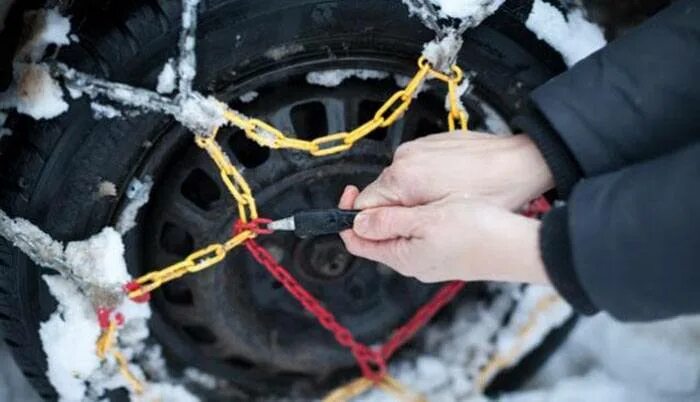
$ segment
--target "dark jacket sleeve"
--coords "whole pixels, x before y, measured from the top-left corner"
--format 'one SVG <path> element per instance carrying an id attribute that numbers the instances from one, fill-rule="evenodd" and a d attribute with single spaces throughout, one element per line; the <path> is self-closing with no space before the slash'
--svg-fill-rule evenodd
<path id="1" fill-rule="evenodd" d="M 560 193 L 566 193 L 581 176 L 588 177 L 611 171 L 668 153 L 694 142 L 700 134 L 700 31 L 700 0 L 679 0 L 653 17 L 534 91 L 531 96 L 537 114 L 542 117 L 538 126 L 527 132 L 540 147 L 554 170 L 559 170 L 555 176 Z M 568 152 L 578 166 L 561 165 Z M 558 142 L 553 142 L 548 127 L 558 133 Z"/>
<path id="2" fill-rule="evenodd" d="M 542 254 L 551 278 L 564 297 L 573 301 L 574 306 L 584 310 L 594 305 L 622 320 L 648 320 L 665 318 L 683 314 L 700 314 L 700 142 L 673 153 L 593 178 L 582 180 L 574 189 L 567 206 L 556 209 L 546 217 L 541 234 Z M 562 226 L 566 228 L 563 232 L 551 229 Z M 569 255 L 561 256 L 567 250 Z"/>

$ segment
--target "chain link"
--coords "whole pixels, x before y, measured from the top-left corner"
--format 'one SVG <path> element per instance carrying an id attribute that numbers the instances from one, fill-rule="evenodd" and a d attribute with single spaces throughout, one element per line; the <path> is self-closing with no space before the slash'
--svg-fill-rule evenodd
<path id="1" fill-rule="evenodd" d="M 120 351 L 115 347 L 117 329 L 120 324 L 118 319 L 111 319 L 109 323 L 100 336 L 96 344 L 96 352 L 100 360 L 105 360 L 108 353 L 111 353 L 117 363 L 120 372 L 127 381 L 136 395 L 137 394 L 142 394 L 144 390 L 143 384 L 131 371 L 128 365 L 128 361 Z"/>
<path id="2" fill-rule="evenodd" d="M 323 398 L 322 402 L 345 402 L 350 400 L 363 394 L 375 386 L 390 394 L 395 396 L 398 400 L 408 402 L 427 402 L 424 396 L 415 394 L 393 377 L 389 375 L 385 375 L 379 381 L 375 382 L 363 377 L 358 378 L 329 392 L 326 397 Z"/>
<path id="3" fill-rule="evenodd" d="M 455 65 L 449 75 L 434 69 L 425 58 L 421 57 L 418 61 L 418 71 L 404 88 L 397 91 L 376 111 L 372 119 L 349 132 L 332 133 L 312 140 L 302 140 L 286 136 L 283 132 L 271 125 L 258 119 L 249 118 L 226 108 L 224 115 L 228 122 L 244 131 L 246 136 L 261 146 L 273 149 L 292 149 L 306 152 L 314 156 L 327 156 L 343 152 L 351 148 L 356 142 L 380 128 L 385 128 L 393 124 L 404 115 L 409 108 L 416 94 L 425 80 L 429 76 L 445 82 L 448 86 L 448 91 L 450 110 L 448 114 L 448 122 L 454 130 L 455 121 L 459 120 L 461 129 L 466 130 L 468 116 L 457 100 L 456 88 L 462 80 L 464 75 L 461 69 Z M 201 143 L 210 142 L 212 137 L 206 137 L 198 139 Z M 240 197 L 233 191 L 235 199 L 240 202 Z"/>

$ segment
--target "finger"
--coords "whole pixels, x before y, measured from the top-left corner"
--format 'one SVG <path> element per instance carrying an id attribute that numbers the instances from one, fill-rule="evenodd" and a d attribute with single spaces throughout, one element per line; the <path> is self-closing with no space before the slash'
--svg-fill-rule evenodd
<path id="1" fill-rule="evenodd" d="M 404 239 L 398 239 L 382 241 L 375 241 L 364 239 L 356 235 L 352 230 L 348 230 L 341 233 L 340 235 L 348 251 L 352 254 L 359 257 L 364 258 L 381 263 L 395 269 L 399 266 L 400 257 L 397 252 L 400 248 L 398 242 L 407 241 Z"/>
<path id="2" fill-rule="evenodd" d="M 419 237 L 426 220 L 423 208 L 419 207 L 382 207 L 362 211 L 355 219 L 353 229 L 356 234 L 362 238 L 375 241 L 405 238 Z"/>
<path id="3" fill-rule="evenodd" d="M 352 209 L 355 201 L 359 193 L 359 189 L 355 186 L 351 185 L 345 186 L 345 188 L 341 196 L 338 206 L 341 209 Z"/>
<path id="4" fill-rule="evenodd" d="M 362 191 L 356 199 L 354 203 L 354 209 L 365 209 L 393 205 L 400 205 L 400 198 L 395 185 L 397 180 L 391 178 L 396 175 L 391 171 L 391 172 L 386 168 L 379 177 Z"/>

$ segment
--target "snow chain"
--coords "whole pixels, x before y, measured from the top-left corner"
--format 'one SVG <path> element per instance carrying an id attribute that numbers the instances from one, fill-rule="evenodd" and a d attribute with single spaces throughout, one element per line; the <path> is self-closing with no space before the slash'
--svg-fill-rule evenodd
<path id="1" fill-rule="evenodd" d="M 397 328 L 383 345 L 371 347 L 356 341 L 351 333 L 311 294 L 255 240 L 256 236 L 273 233 L 264 227 L 270 220 L 259 217 L 256 202 L 250 187 L 243 176 L 230 160 L 216 140 L 219 126 L 210 133 L 195 135 L 196 144 L 206 151 L 219 170 L 221 178 L 237 205 L 239 215 L 231 238 L 224 243 L 215 243 L 192 253 L 183 260 L 158 271 L 146 274 L 124 285 L 123 290 L 132 301 L 145 304 L 150 298 L 150 293 L 165 284 L 188 274 L 204 270 L 222 261 L 230 251 L 242 245 L 246 247 L 254 259 L 269 271 L 304 308 L 312 314 L 323 327 L 332 332 L 339 344 L 349 349 L 354 356 L 362 373 L 361 377 L 332 391 L 324 398 L 324 402 L 336 402 L 347 401 L 375 387 L 404 401 L 421 402 L 426 400 L 423 396 L 413 393 L 387 373 L 386 361 L 436 314 L 459 293 L 465 284 L 461 282 L 452 282 L 445 285 L 401 327 Z M 467 132 L 468 115 L 459 101 L 459 86 L 464 76 L 462 70 L 455 65 L 448 74 L 434 69 L 425 58 L 418 59 L 418 71 L 404 88 L 397 91 L 378 109 L 372 119 L 349 132 L 334 133 L 309 141 L 289 137 L 276 128 L 260 120 L 246 117 L 222 105 L 224 118 L 231 124 L 243 130 L 246 136 L 260 145 L 273 149 L 291 149 L 306 152 L 313 156 L 320 157 L 340 153 L 349 149 L 358 141 L 377 129 L 390 126 L 404 115 L 426 79 L 435 78 L 447 84 L 448 113 L 447 118 L 449 130 L 454 131 L 458 125 L 463 132 Z M 102 333 L 95 346 L 98 358 L 105 360 L 111 353 L 122 375 L 135 393 L 142 394 L 145 384 L 131 372 L 128 361 L 115 345 L 117 331 L 124 321 L 123 315 L 101 307 L 97 312 Z M 483 369 L 478 382 L 481 387 L 495 371 L 511 364 L 522 347 L 518 346 L 511 353 L 495 356 Z M 543 197 L 532 203 L 526 215 L 544 212 L 549 209 L 549 204 Z M 536 310 L 544 309 L 555 300 L 545 300 Z M 532 324 L 528 323 L 519 335 L 524 336 L 531 330 Z"/>
<path id="2" fill-rule="evenodd" d="M 146 274 L 125 285 L 124 290 L 130 299 L 136 302 L 148 302 L 150 293 L 166 283 L 213 266 L 223 260 L 230 251 L 244 244 L 256 259 L 269 270 L 306 309 L 310 311 L 324 327 L 333 333 L 340 344 L 350 349 L 362 371 L 362 377 L 331 392 L 324 400 L 330 402 L 346 401 L 365 392 L 374 386 L 405 401 L 425 401 L 423 397 L 413 394 L 395 379 L 386 373 L 386 360 L 413 335 L 462 289 L 463 283 L 449 283 L 406 324 L 397 330 L 380 351 L 357 342 L 346 328 L 310 294 L 254 240 L 258 235 L 272 233 L 262 226 L 271 221 L 259 217 L 255 199 L 248 183 L 217 142 L 218 127 L 208 135 L 195 135 L 195 143 L 206 151 L 219 170 L 221 178 L 237 205 L 238 217 L 232 238 L 223 243 L 215 243 L 192 253 L 183 260 L 158 271 Z M 244 116 L 232 110 L 224 109 L 224 117 L 228 122 L 244 131 L 246 136 L 260 145 L 273 149 L 292 149 L 306 152 L 313 156 L 320 157 L 340 153 L 350 149 L 355 143 L 378 129 L 390 126 L 403 116 L 427 78 L 435 78 L 447 84 L 449 110 L 447 116 L 448 127 L 452 132 L 458 124 L 463 133 L 467 131 L 468 115 L 459 102 L 458 88 L 464 76 L 462 70 L 455 64 L 448 73 L 435 70 L 423 56 L 418 59 L 418 70 L 406 86 L 393 94 L 376 112 L 372 119 L 349 132 L 334 133 L 308 141 L 289 137 L 276 128 L 261 120 Z M 143 392 L 143 385 L 129 369 L 127 361 L 114 345 L 117 329 L 124 317 L 111 317 L 111 312 L 102 310 L 98 313 L 103 331 L 96 345 L 98 355 L 102 360 L 111 352 L 122 374 L 136 394 Z"/>

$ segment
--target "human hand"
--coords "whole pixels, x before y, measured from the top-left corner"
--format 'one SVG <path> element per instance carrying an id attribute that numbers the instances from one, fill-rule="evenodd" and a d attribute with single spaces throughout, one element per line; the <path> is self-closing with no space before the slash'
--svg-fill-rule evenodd
<path id="1" fill-rule="evenodd" d="M 406 276 L 414 277 L 423 282 L 434 282 L 452 280 L 477 281 L 487 280 L 538 283 L 547 283 L 547 277 L 539 254 L 538 239 L 539 221 L 527 218 L 479 200 L 462 197 L 452 197 L 433 203 L 412 207 L 396 206 L 380 207 L 362 211 L 355 220 L 353 229 L 340 233 L 349 253 L 383 263 Z M 350 209 L 356 201 L 359 191 L 355 186 L 347 186 L 338 205 L 343 209 Z"/>
<path id="2" fill-rule="evenodd" d="M 426 204 L 451 196 L 481 199 L 514 211 L 553 187 L 552 174 L 538 149 L 526 135 L 520 135 L 504 137 L 470 131 L 468 134 L 450 133 L 436 134 L 403 144 L 396 151 L 393 162 L 375 181 L 362 191 L 352 207 L 356 209 L 365 209 L 393 205 L 413 206 Z"/>

